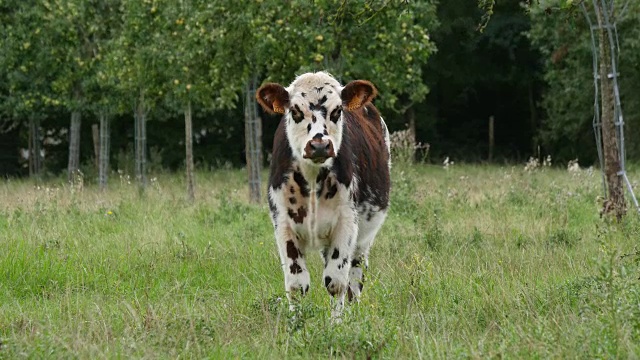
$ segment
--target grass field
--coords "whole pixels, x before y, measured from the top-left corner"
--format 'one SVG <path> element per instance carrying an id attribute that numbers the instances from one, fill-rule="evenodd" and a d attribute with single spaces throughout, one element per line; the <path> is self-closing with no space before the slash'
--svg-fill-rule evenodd
<path id="1" fill-rule="evenodd" d="M 503 167 L 455 165 L 446 170 L 440 166 L 395 167 L 393 171 L 392 210 L 373 248 L 361 303 L 348 306 L 342 324 L 330 324 L 329 298 L 321 283 L 322 266 L 319 255 L 310 256 L 311 291 L 295 317 L 288 312 L 280 266 L 266 204 L 248 205 L 244 170 L 231 170 L 197 174 L 197 201 L 192 206 L 185 201 L 185 188 L 181 175 L 158 175 L 143 196 L 126 178 L 112 178 L 109 191 L 101 193 L 92 185 L 33 184 L 27 181 L 4 181 L 0 186 L 0 358 L 369 358 L 636 358 L 640 357 L 640 257 L 638 253 L 640 222 L 632 210 L 623 224 L 613 224 L 597 215 L 602 188 L 600 174 L 547 168 L 525 173 L 523 166 Z M 632 182 L 640 175 L 631 173 Z"/>

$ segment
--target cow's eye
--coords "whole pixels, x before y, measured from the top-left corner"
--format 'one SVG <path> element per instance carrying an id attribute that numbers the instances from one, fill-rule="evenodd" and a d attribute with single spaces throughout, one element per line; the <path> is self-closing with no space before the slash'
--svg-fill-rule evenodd
<path id="1" fill-rule="evenodd" d="M 304 114 L 303 113 L 298 106 L 299 105 L 296 105 L 290 109 L 292 116 L 293 120 L 297 123 L 301 122 L 304 118 Z"/>
<path id="2" fill-rule="evenodd" d="M 335 123 L 339 120 L 342 112 L 342 106 L 338 106 L 331 112 L 330 116 L 330 120 Z"/>

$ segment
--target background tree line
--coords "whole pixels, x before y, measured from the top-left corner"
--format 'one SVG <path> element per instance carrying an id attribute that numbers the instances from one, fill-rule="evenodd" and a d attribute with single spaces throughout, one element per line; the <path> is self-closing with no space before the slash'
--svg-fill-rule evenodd
<path id="1" fill-rule="evenodd" d="M 378 104 L 392 130 L 411 129 L 418 141 L 430 144 L 429 160 L 438 162 L 447 155 L 459 161 L 486 161 L 488 154 L 488 118 L 495 117 L 495 161 L 525 161 L 529 156 L 551 154 L 558 162 L 578 158 L 583 165 L 596 162 L 591 120 L 593 116 L 593 83 L 588 29 L 581 13 L 546 11 L 554 6 L 554 1 L 528 10 L 518 1 L 505 1 L 495 5 L 491 19 L 481 33 L 477 29 L 485 12 L 463 0 L 407 2 L 401 1 L 295 1 L 284 3 L 267 1 L 197 0 L 0 0 L 0 155 L 0 173 L 6 176 L 69 173 L 69 177 L 79 167 L 96 178 L 100 144 L 106 148 L 107 164 L 143 179 L 147 170 L 185 168 L 189 139 L 195 142 L 192 151 L 195 166 L 205 168 L 244 164 L 245 107 L 254 106 L 245 95 L 263 80 L 289 83 L 297 73 L 327 68 L 343 82 L 358 78 L 371 79 L 380 89 Z M 635 161 L 640 155 L 640 145 L 632 140 L 640 136 L 640 96 L 640 55 L 639 4 L 631 1 L 617 25 L 620 38 L 620 76 L 628 138 L 628 158 Z M 266 162 L 277 120 L 264 116 L 262 144 Z"/>

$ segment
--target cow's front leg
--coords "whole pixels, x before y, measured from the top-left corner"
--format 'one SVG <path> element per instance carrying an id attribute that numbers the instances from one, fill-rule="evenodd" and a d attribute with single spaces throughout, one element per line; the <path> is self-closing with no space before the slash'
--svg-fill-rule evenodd
<path id="1" fill-rule="evenodd" d="M 340 217 L 337 225 L 333 233 L 330 245 L 323 253 L 325 262 L 325 267 L 323 273 L 323 279 L 325 287 L 333 299 L 332 317 L 336 318 L 340 316 L 344 303 L 344 299 L 348 288 L 350 264 L 355 245 L 358 230 L 354 211 L 346 211 Z"/>
<path id="2" fill-rule="evenodd" d="M 296 299 L 299 294 L 304 296 L 309 290 L 310 282 L 310 277 L 307 269 L 303 251 L 299 239 L 291 229 L 287 226 L 282 226 L 280 230 L 276 231 L 276 240 L 278 245 L 284 276 L 285 289 L 291 310 L 295 308 Z"/>

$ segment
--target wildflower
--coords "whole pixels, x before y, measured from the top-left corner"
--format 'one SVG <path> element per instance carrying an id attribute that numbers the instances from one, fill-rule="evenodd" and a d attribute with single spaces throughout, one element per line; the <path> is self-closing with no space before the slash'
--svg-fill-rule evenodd
<path id="1" fill-rule="evenodd" d="M 575 160 L 572 160 L 568 162 L 568 164 L 567 168 L 569 172 L 579 172 L 580 170 L 580 168 L 577 157 Z"/>
<path id="2" fill-rule="evenodd" d="M 454 163 L 452 160 L 451 162 L 448 156 L 447 156 L 443 162 L 443 167 L 448 170 L 450 166 L 453 166 L 454 164 Z"/>
<path id="3" fill-rule="evenodd" d="M 534 157 L 530 157 L 528 161 L 525 166 L 524 170 L 528 172 L 531 171 L 533 171 L 540 167 L 540 164 L 538 159 Z"/>

